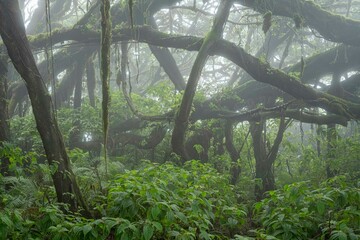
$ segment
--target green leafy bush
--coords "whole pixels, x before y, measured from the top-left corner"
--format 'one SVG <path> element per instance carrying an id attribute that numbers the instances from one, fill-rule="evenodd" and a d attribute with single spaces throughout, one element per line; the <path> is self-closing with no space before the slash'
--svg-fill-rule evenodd
<path id="1" fill-rule="evenodd" d="M 110 187 L 108 212 L 109 216 L 125 218 L 137 224 L 130 230 L 141 229 L 144 239 L 173 239 L 211 239 L 229 234 L 229 230 L 237 230 L 245 221 L 246 213 L 243 207 L 237 204 L 234 192 L 228 181 L 227 177 L 218 173 L 209 165 L 203 165 L 196 161 L 190 161 L 185 164 L 184 168 L 177 167 L 169 163 L 161 165 L 149 164 L 141 170 L 134 170 L 119 176 Z M 122 235 L 127 233 L 116 230 Z M 133 231 L 133 235 L 138 233 Z"/>
<path id="2" fill-rule="evenodd" d="M 308 182 L 300 182 L 285 186 L 281 190 L 269 192 L 269 197 L 256 204 L 254 208 L 256 215 L 257 222 L 261 227 L 257 232 L 259 235 L 276 237 L 276 239 L 360 239 L 360 188 L 347 185 L 344 177 L 337 177 L 322 184 L 317 189 Z"/>
<path id="3" fill-rule="evenodd" d="M 39 204 L 39 201 L 33 201 L 31 206 L 14 206 L 14 197 L 10 201 L 5 199 L 8 195 L 0 193 L 2 208 L 0 205 L 0 239 L 94 239 L 140 239 L 145 240 L 158 239 L 227 239 L 238 232 L 246 219 L 246 213 L 243 206 L 238 205 L 232 186 L 228 182 L 228 176 L 219 174 L 216 170 L 209 165 L 204 165 L 196 161 L 192 161 L 185 164 L 184 168 L 177 167 L 172 164 L 157 165 L 145 162 L 140 170 L 129 171 L 116 177 L 110 184 L 108 189 L 109 193 L 107 199 L 103 198 L 102 206 L 108 206 L 102 209 L 103 217 L 98 219 L 87 219 L 67 211 L 65 206 L 48 202 Z"/>
<path id="4" fill-rule="evenodd" d="M 129 222 L 125 219 L 113 218 L 103 218 L 95 220 L 93 219 L 86 219 L 78 215 L 70 214 L 65 214 L 61 208 L 67 207 L 54 204 L 50 204 L 43 207 L 35 208 L 29 208 L 25 210 L 6 210 L 0 211 L 0 233 L 1 231 L 0 239 L 38 239 L 65 240 L 88 239 L 92 240 L 107 239 L 112 236 L 111 230 L 114 226 Z"/>

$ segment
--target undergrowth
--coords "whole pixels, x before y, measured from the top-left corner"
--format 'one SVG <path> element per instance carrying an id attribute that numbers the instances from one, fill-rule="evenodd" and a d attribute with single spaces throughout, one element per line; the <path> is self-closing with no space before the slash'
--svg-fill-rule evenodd
<path id="1" fill-rule="evenodd" d="M 67 206 L 56 203 L 54 190 L 50 178 L 51 169 L 47 165 L 37 164 L 32 155 L 24 155 L 20 163 L 13 163 L 12 168 L 17 170 L 13 177 L 0 177 L 2 187 L 0 194 L 0 239 L 132 239 L 136 240 L 163 239 L 285 239 L 337 239 L 360 239 L 360 193 L 359 185 L 350 184 L 345 176 L 337 177 L 316 185 L 308 181 L 287 185 L 276 191 L 269 192 L 266 198 L 260 202 L 243 202 L 235 187 L 229 184 L 229 176 L 218 172 L 209 164 L 203 164 L 197 161 L 190 161 L 180 168 L 172 163 L 158 164 L 145 161 L 135 170 L 123 170 L 112 176 L 108 182 L 101 182 L 102 168 L 95 163 L 86 169 L 82 166 L 82 160 L 76 160 L 74 170 L 78 175 L 81 185 L 89 204 L 93 208 L 94 218 L 88 219 L 67 210 Z M 8 151 L 8 156 L 16 157 L 19 151 Z M 113 163 L 118 169 L 122 168 L 121 164 Z M 86 158 L 75 152 L 79 159 Z"/>

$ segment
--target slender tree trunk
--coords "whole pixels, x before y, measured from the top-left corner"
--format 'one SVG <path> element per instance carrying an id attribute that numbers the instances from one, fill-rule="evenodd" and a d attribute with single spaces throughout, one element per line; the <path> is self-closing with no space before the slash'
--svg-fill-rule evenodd
<path id="1" fill-rule="evenodd" d="M 270 191 L 275 189 L 275 179 L 273 171 L 273 165 L 276 159 L 278 153 L 279 147 L 282 141 L 284 133 L 288 125 L 289 120 L 285 122 L 284 117 L 281 117 L 279 128 L 277 135 L 275 139 L 272 147 L 267 152 L 267 147 L 266 136 L 264 132 L 265 128 L 265 121 L 261 120 L 257 122 L 250 122 L 250 132 L 252 136 L 253 142 L 253 147 L 256 164 L 255 169 L 256 174 L 255 178 L 262 180 L 261 184 L 256 184 L 255 189 L 255 196 L 257 201 L 263 199 L 265 192 Z"/>
<path id="2" fill-rule="evenodd" d="M 75 66 L 75 69 L 72 71 L 75 71 L 73 81 L 75 81 L 74 100 L 74 106 L 73 104 L 74 112 L 74 118 L 72 131 L 70 132 L 69 139 L 69 145 L 70 149 L 80 146 L 81 140 L 82 142 L 81 131 L 81 124 L 80 119 L 78 116 L 82 113 L 80 113 L 82 101 L 82 89 L 83 77 L 85 70 L 86 64 L 88 60 L 88 56 L 84 56 Z"/>
<path id="3" fill-rule="evenodd" d="M 91 106 L 95 108 L 95 90 L 96 86 L 95 71 L 94 65 L 92 59 L 93 58 L 90 58 L 87 64 L 86 69 L 87 83 L 87 87 L 90 104 Z"/>
<path id="4" fill-rule="evenodd" d="M 217 11 L 211 30 L 207 35 L 204 40 L 193 65 L 190 74 L 183 96 L 180 107 L 175 118 L 175 124 L 172 135 L 171 143 L 173 152 L 177 154 L 182 157 L 182 161 L 189 160 L 189 156 L 185 148 L 186 131 L 188 127 L 188 123 L 192 105 L 198 83 L 201 76 L 201 73 L 206 63 L 210 50 L 216 42 L 218 40 L 222 38 L 223 30 L 229 15 L 230 11 L 233 1 L 227 0 L 222 0 Z"/>
<path id="5" fill-rule="evenodd" d="M 232 162 L 230 171 L 231 173 L 231 182 L 234 186 L 237 182 L 241 169 L 238 162 L 240 158 L 240 154 L 239 153 L 236 149 L 233 142 L 233 122 L 229 121 L 227 121 L 225 125 L 225 142 L 226 148 L 231 158 Z M 246 141 L 246 140 L 247 139 L 243 140 Z"/>
<path id="6" fill-rule="evenodd" d="M 60 131 L 54 113 L 52 101 L 44 82 L 38 70 L 27 39 L 23 21 L 18 2 L 13 0 L 0 0 L 0 33 L 9 55 L 16 69 L 25 81 L 31 102 L 36 124 L 42 140 L 47 158 L 49 164 L 56 166 L 56 170 L 52 176 L 58 201 L 70 205 L 71 210 L 77 210 L 79 204 L 87 211 L 86 205 L 82 198 L 80 191 L 70 167 L 70 163 Z"/>
<path id="7" fill-rule="evenodd" d="M 258 122 L 250 122 L 250 130 L 253 141 L 253 148 L 256 165 L 255 166 L 255 178 L 261 180 L 261 183 L 257 183 L 255 186 L 255 195 L 257 202 L 263 198 L 263 194 L 267 191 L 275 189 L 275 183 L 274 176 L 272 170 L 272 163 L 269 162 L 267 158 L 266 143 L 264 139 L 263 133 L 264 127 L 264 121 Z"/>
<path id="8" fill-rule="evenodd" d="M 7 63 L 6 58 L 1 55 L 0 56 L 0 147 L 2 146 L 3 142 L 5 142 L 9 140 L 10 136 L 10 132 L 8 120 L 9 120 L 8 110 L 7 91 L 7 77 L 6 79 L 7 71 Z M 1 160 L 0 167 L 0 173 L 4 176 L 8 176 L 9 174 L 9 163 L 10 165 L 9 159 L 5 157 L 1 157 L 0 162 Z"/>
<path id="9" fill-rule="evenodd" d="M 330 124 L 328 125 L 327 126 L 326 138 L 327 144 L 326 164 L 326 170 L 327 178 L 331 178 L 335 176 L 336 176 L 337 172 L 332 166 L 331 161 L 333 161 L 335 157 L 335 153 L 334 153 L 336 146 L 337 135 L 336 126 L 335 124 Z"/>

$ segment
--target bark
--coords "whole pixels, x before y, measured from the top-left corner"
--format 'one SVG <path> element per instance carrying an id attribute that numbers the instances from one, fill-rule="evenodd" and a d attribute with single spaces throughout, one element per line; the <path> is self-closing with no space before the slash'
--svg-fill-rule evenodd
<path id="1" fill-rule="evenodd" d="M 133 145 L 139 148 L 140 149 L 154 149 L 157 145 L 161 143 L 165 136 L 166 132 L 166 128 L 164 128 L 164 126 L 159 125 L 155 127 L 154 127 L 151 132 L 148 136 L 143 136 L 135 134 L 129 133 L 124 133 L 118 134 L 117 139 L 116 137 L 117 143 L 121 143 L 121 146 L 124 146 L 128 144 Z M 114 143 L 112 143 L 116 145 L 118 144 Z"/>
<path id="2" fill-rule="evenodd" d="M 358 57 L 360 53 L 360 48 L 351 46 L 342 45 L 338 46 L 304 59 L 305 64 L 302 75 L 302 83 L 315 83 L 323 76 L 331 74 L 335 71 L 340 73 L 355 69 L 360 65 L 360 61 Z M 287 72 L 300 72 L 302 67 L 300 62 L 288 68 L 284 69 Z"/>
<path id="3" fill-rule="evenodd" d="M 74 117 L 73 126 L 71 131 L 69 135 L 69 144 L 70 150 L 78 146 L 76 145 L 82 141 L 81 132 L 81 124 L 79 116 L 82 103 L 82 90 L 83 76 L 85 69 L 86 64 L 88 60 L 87 58 L 82 58 L 77 64 L 74 69 L 75 75 L 73 80 L 75 83 L 74 98 L 74 102 L 73 106 L 74 110 Z"/>
<path id="4" fill-rule="evenodd" d="M 86 67 L 86 71 L 87 87 L 90 104 L 91 106 L 95 108 L 95 90 L 96 86 L 95 71 L 94 63 L 93 63 L 92 59 L 89 59 L 89 60 Z"/>
<path id="5" fill-rule="evenodd" d="M 16 114 L 17 113 L 20 117 L 21 115 L 21 111 L 19 111 L 20 107 L 21 106 L 28 95 L 28 93 L 26 87 L 23 82 L 19 82 L 17 81 L 9 86 L 8 91 L 8 93 L 10 100 L 9 104 L 8 109 L 9 116 L 12 116 Z M 16 109 L 17 107 L 17 111 L 16 113 Z"/>
<path id="6" fill-rule="evenodd" d="M 154 55 L 158 61 L 160 65 L 164 70 L 169 77 L 172 82 L 177 90 L 180 91 L 184 90 L 186 85 L 185 81 L 177 65 L 175 60 L 170 51 L 166 48 L 160 48 L 156 46 L 150 45 L 149 46 L 149 47 L 151 51 Z M 149 21 L 154 29 L 158 29 L 155 19 L 151 16 L 150 18 L 149 16 Z"/>
<path id="7" fill-rule="evenodd" d="M 71 209 L 75 211 L 78 207 L 78 203 L 86 212 L 87 208 L 70 167 L 70 161 L 66 152 L 63 140 L 55 117 L 51 99 L 43 80 L 38 70 L 27 39 L 19 6 L 17 1 L 6 1 L 2 0 L 0 3 L 0 33 L 6 47 L 9 55 L 16 69 L 25 81 L 28 91 L 36 121 L 36 125 L 42 140 L 49 165 L 54 165 L 57 167 L 52 176 L 58 201 L 69 204 Z"/>
<path id="8" fill-rule="evenodd" d="M 33 35 L 34 34 L 41 32 L 45 27 L 45 1 L 47 0 L 38 0 L 38 6 L 33 13 L 32 17 L 30 21 L 26 30 L 27 34 Z"/>
<path id="9" fill-rule="evenodd" d="M 359 90 L 360 86 L 360 74 L 355 74 L 342 81 L 341 84 L 342 88 L 347 91 L 353 93 L 354 93 Z"/>
<path id="10" fill-rule="evenodd" d="M 235 0 L 239 3 L 262 13 L 269 11 L 271 11 L 273 15 L 283 16 L 293 18 L 299 18 L 303 19 L 304 23 L 310 27 L 315 29 L 326 39 L 333 42 L 343 43 L 349 45 L 356 46 L 360 46 L 360 26 L 358 21 L 354 20 L 326 11 L 313 1 L 297 0 L 256 0 L 258 1 L 250 0 Z"/>
<path id="11" fill-rule="evenodd" d="M 331 163 L 335 158 L 336 145 L 337 137 L 336 125 L 334 124 L 328 124 L 327 127 L 327 132 L 326 136 L 327 144 L 326 165 L 326 173 L 328 178 L 331 178 L 335 176 L 337 172 L 333 167 Z M 328 92 L 333 92 L 336 94 L 343 94 L 343 89 L 340 84 L 341 75 L 335 72 L 334 71 L 332 78 L 332 82 L 331 87 Z"/>
<path id="12" fill-rule="evenodd" d="M 216 15 L 214 21 L 212 28 L 203 42 L 192 68 L 184 93 L 181 104 L 176 116 L 175 120 L 175 124 L 172 135 L 171 143 L 173 151 L 180 156 L 185 160 L 189 160 L 189 157 L 186 151 L 185 146 L 185 135 L 188 125 L 188 121 L 191 110 L 191 106 L 194 98 L 198 82 L 200 78 L 202 70 L 204 67 L 210 50 L 215 44 L 218 39 L 222 38 L 222 35 L 225 23 L 228 18 L 230 9 L 232 5 L 232 1 L 225 0 L 221 1 L 221 2 Z"/>
<path id="13" fill-rule="evenodd" d="M 273 175 L 271 163 L 267 162 L 266 154 L 266 144 L 264 140 L 263 134 L 264 126 L 264 121 L 259 121 L 255 122 L 250 122 L 250 130 L 253 142 L 252 141 L 254 155 L 256 164 L 255 169 L 256 173 L 254 178 L 262 180 L 259 184 L 258 181 L 255 186 L 255 195 L 257 202 L 263 198 L 263 193 L 269 190 L 273 190 L 275 188 L 274 175 Z"/>
<path id="14" fill-rule="evenodd" d="M 327 152 L 325 160 L 326 161 L 325 166 L 326 164 L 326 172 L 327 178 L 331 178 L 336 176 L 337 172 L 337 171 L 332 165 L 333 160 L 334 162 L 336 147 L 337 136 L 336 125 L 334 124 L 331 124 L 327 125 L 326 135 L 327 147 Z"/>
<path id="15" fill-rule="evenodd" d="M 56 90 L 56 108 L 60 108 L 62 106 L 64 102 L 68 101 L 69 103 L 70 97 L 74 94 L 74 88 L 76 93 L 76 84 L 80 84 L 79 81 L 82 80 L 84 72 L 86 62 L 91 55 L 93 51 L 86 51 L 83 49 L 81 49 L 82 54 L 78 55 L 76 55 L 77 59 L 73 59 L 74 63 L 73 66 L 69 67 L 59 86 Z M 74 97 L 74 105 L 80 105 L 79 100 L 81 100 L 81 96 L 77 96 L 77 97 L 78 98 Z M 58 70 L 54 72 L 59 72 L 59 70 Z"/>
<path id="16" fill-rule="evenodd" d="M 103 133 L 104 155 L 106 177 L 108 173 L 107 152 L 108 131 L 109 119 L 110 92 L 110 59 L 111 37 L 111 27 L 110 4 L 110 0 L 102 0 L 100 7 L 101 17 L 101 59 L 100 63 L 101 67 L 100 71 L 102 86 L 102 113 Z"/>
<path id="17" fill-rule="evenodd" d="M 169 77 L 171 81 L 172 81 L 174 85 L 176 90 L 181 91 L 185 89 L 185 82 L 180 71 L 179 70 L 175 61 L 175 60 L 168 49 L 166 48 L 160 48 L 156 46 L 150 45 L 149 46 L 149 47 L 151 51 L 154 55 L 158 61 L 160 65 L 164 70 Z"/>
<path id="18" fill-rule="evenodd" d="M 76 79 L 74 78 L 77 74 L 77 72 L 76 68 L 77 64 L 74 65 L 74 66 L 68 69 L 66 73 L 58 87 L 56 89 L 55 98 L 56 108 L 59 109 L 62 107 L 66 106 L 70 107 L 70 102 L 69 100 L 73 93 L 75 88 L 76 83 Z"/>
<path id="19" fill-rule="evenodd" d="M 7 71 L 7 58 L 2 54 L 0 54 L 0 147 L 2 147 L 3 143 L 9 141 L 10 139 L 10 134 L 9 119 L 8 110 L 7 87 L 7 77 L 6 79 Z M 0 159 L 0 174 L 4 176 L 6 176 L 10 175 L 9 170 L 9 166 L 10 162 L 8 158 L 4 156 L 3 155 Z"/>
<path id="20" fill-rule="evenodd" d="M 253 141 L 253 148 L 256 165 L 255 168 L 255 178 L 260 179 L 261 183 L 256 184 L 255 189 L 255 195 L 257 202 L 264 198 L 264 193 L 275 189 L 275 181 L 273 169 L 273 165 L 276 159 L 278 153 L 279 147 L 282 141 L 283 135 L 286 129 L 289 122 L 285 121 L 285 117 L 283 116 L 280 121 L 278 132 L 273 144 L 269 151 L 267 151 L 267 146 L 269 143 L 266 139 L 265 126 L 266 122 L 262 118 L 255 122 L 250 122 L 250 131 Z"/>
<path id="21" fill-rule="evenodd" d="M 56 107 L 59 108 L 64 102 L 68 101 L 73 92 L 75 84 L 73 80 L 73 74 L 74 65 L 77 65 L 77 62 L 85 56 L 90 54 L 94 52 L 97 48 L 93 47 L 84 47 L 79 50 L 74 48 L 71 48 L 65 51 L 61 51 L 54 55 L 54 75 L 56 76 L 67 69 L 67 73 L 61 82 L 56 90 Z M 24 83 L 19 84 L 15 89 L 12 85 L 8 86 L 14 90 L 9 89 L 10 95 L 12 99 L 9 108 L 9 112 L 10 116 L 13 115 L 16 106 L 26 99 L 27 93 L 26 87 Z M 47 65 L 47 61 L 39 63 L 38 68 L 41 75 L 45 81 L 45 85 L 47 80 L 52 78 L 48 74 Z"/>
<path id="22" fill-rule="evenodd" d="M 237 182 L 238 178 L 241 171 L 241 169 L 238 161 L 240 160 L 240 155 L 235 146 L 233 142 L 233 124 L 231 121 L 227 121 L 225 127 L 225 145 L 228 152 L 232 161 L 231 170 L 230 168 L 231 176 L 231 182 L 234 186 Z"/>
<path id="23" fill-rule="evenodd" d="M 210 146 L 211 140 L 213 136 L 213 133 L 209 130 L 205 129 L 201 129 L 196 131 L 189 137 L 185 144 L 186 151 L 190 159 L 195 159 L 200 160 L 204 163 L 208 162 L 209 158 L 208 153 Z M 201 146 L 201 149 L 197 148 L 197 146 Z"/>
<path id="24" fill-rule="evenodd" d="M 127 71 L 128 71 L 129 61 L 129 51 L 128 46 L 129 46 L 128 42 L 121 42 L 121 56 L 120 71 L 119 75 L 117 77 L 117 83 L 120 88 L 121 83 L 127 80 L 128 76 Z"/>
<path id="25" fill-rule="evenodd" d="M 226 58 L 241 67 L 257 81 L 269 84 L 296 98 L 306 101 L 310 106 L 321 107 L 330 112 L 352 119 L 356 119 L 360 117 L 360 105 L 352 103 L 322 92 L 301 83 L 299 79 L 293 76 L 287 74 L 280 70 L 272 68 L 269 64 L 263 62 L 259 59 L 247 53 L 241 48 L 230 42 L 225 40 L 217 40 L 215 44 L 208 54 L 213 55 L 218 55 Z M 149 43 L 153 45 L 171 47 L 193 51 L 198 51 L 203 43 L 203 39 L 195 37 L 170 35 L 153 30 L 148 27 L 140 27 L 135 30 L 137 31 L 136 40 L 143 42 Z M 88 42 L 98 41 L 99 37 L 98 33 L 91 31 L 82 32 L 75 30 L 70 30 L 63 33 L 71 39 L 83 41 L 86 37 Z M 113 31 L 113 41 L 134 39 L 133 30 L 129 29 L 122 29 Z M 65 38 L 62 34 L 58 37 Z"/>

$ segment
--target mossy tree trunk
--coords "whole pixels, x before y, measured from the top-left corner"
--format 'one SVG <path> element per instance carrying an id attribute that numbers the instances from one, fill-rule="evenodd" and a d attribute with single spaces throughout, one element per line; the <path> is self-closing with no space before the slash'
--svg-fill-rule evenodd
<path id="1" fill-rule="evenodd" d="M 7 80 L 6 76 L 7 70 L 7 63 L 6 58 L 2 55 L 0 55 L 0 147 L 2 147 L 3 143 L 9 140 L 10 136 L 10 132 L 8 120 L 9 120 L 8 110 L 7 91 Z M 1 157 L 0 160 L 0 174 L 4 176 L 10 175 L 9 174 L 9 159 L 5 157 Z"/>
<path id="2" fill-rule="evenodd" d="M 0 0 L 0 33 L 9 55 L 16 69 L 25 81 L 31 102 L 33 111 L 35 117 L 37 129 L 39 131 L 43 144 L 49 165 L 56 166 L 56 170 L 52 175 L 58 201 L 64 203 L 69 204 L 71 210 L 75 211 L 80 206 L 87 210 L 86 204 L 83 199 L 73 173 L 70 167 L 70 161 L 66 152 L 62 136 L 58 127 L 58 124 L 54 114 L 53 104 L 50 96 L 42 78 L 38 70 L 33 56 L 30 47 L 25 31 L 23 19 L 19 7 L 18 1 L 14 1 Z"/>
<path id="3" fill-rule="evenodd" d="M 233 142 L 233 122 L 231 121 L 227 121 L 225 125 L 225 145 L 228 152 L 232 161 L 231 166 L 230 172 L 231 176 L 231 182 L 234 186 L 237 182 L 239 177 L 239 175 L 241 172 L 241 168 L 239 164 L 240 157 L 240 153 L 237 150 Z M 247 139 L 243 140 L 246 141 L 246 140 Z"/>
<path id="4" fill-rule="evenodd" d="M 325 162 L 326 168 L 326 172 L 327 178 L 331 178 L 337 175 L 337 171 L 332 164 L 332 163 L 335 159 L 336 144 L 337 138 L 336 124 L 328 124 L 327 127 L 326 131 L 327 151 L 325 161 L 326 159 L 326 164 Z"/>
<path id="5" fill-rule="evenodd" d="M 81 124 L 80 117 L 77 117 L 81 115 L 82 95 L 82 89 L 83 77 L 85 70 L 86 64 L 88 60 L 88 59 L 87 55 L 86 57 L 80 59 L 73 70 L 75 72 L 74 74 L 74 78 L 71 80 L 75 82 L 74 97 L 74 106 L 73 104 L 74 112 L 74 118 L 72 130 L 70 133 L 69 138 L 69 144 L 70 150 L 79 146 L 82 140 L 81 131 Z"/>
<path id="6" fill-rule="evenodd" d="M 282 143 L 283 135 L 289 122 L 290 121 L 285 121 L 284 117 L 281 117 L 278 132 L 276 137 L 271 148 L 266 136 L 265 130 L 266 126 L 266 121 L 261 119 L 258 121 L 254 121 L 250 122 L 250 131 L 253 141 L 253 148 L 255 160 L 255 178 L 261 180 L 261 183 L 255 185 L 255 197 L 257 201 L 259 201 L 264 198 L 264 193 L 275 189 L 275 180 L 273 170 L 273 165 L 276 159 L 281 141 Z"/>
<path id="7" fill-rule="evenodd" d="M 101 15 L 101 69 L 100 69 L 102 85 L 102 109 L 103 131 L 104 157 L 105 161 L 105 171 L 107 176 L 108 171 L 107 166 L 107 142 L 109 119 L 109 113 L 110 95 L 109 91 L 110 68 L 110 58 L 111 36 L 111 29 L 112 27 L 110 17 L 110 0 L 102 0 L 100 9 Z"/>
<path id="8" fill-rule="evenodd" d="M 216 41 L 222 38 L 223 30 L 229 15 L 230 9 L 233 3 L 232 1 L 228 0 L 222 0 L 218 9 L 218 11 L 214 19 L 214 22 L 212 28 L 205 38 L 193 65 L 190 74 L 183 96 L 181 104 L 179 109 L 175 118 L 175 124 L 172 135 L 171 143 L 173 151 L 180 156 L 184 160 L 189 160 L 189 156 L 186 150 L 185 145 L 186 132 L 188 125 L 189 118 L 193 101 L 196 91 L 197 86 L 203 69 L 205 65 L 210 52 L 211 48 L 215 45 Z"/>

